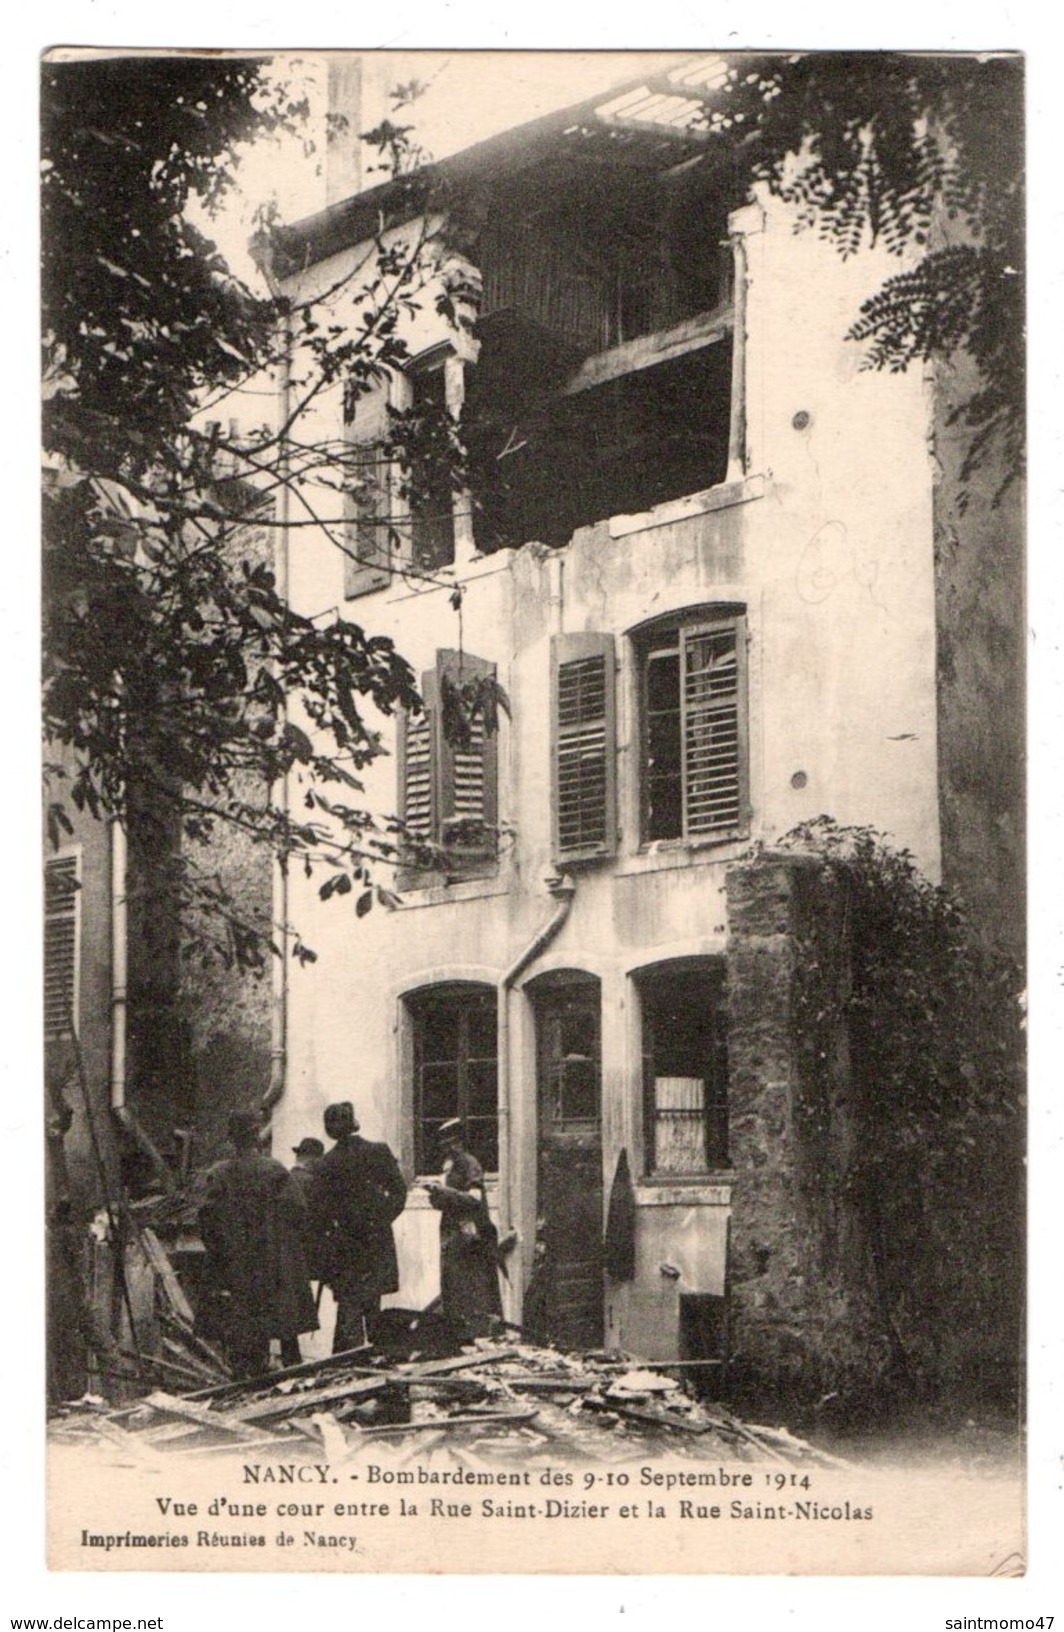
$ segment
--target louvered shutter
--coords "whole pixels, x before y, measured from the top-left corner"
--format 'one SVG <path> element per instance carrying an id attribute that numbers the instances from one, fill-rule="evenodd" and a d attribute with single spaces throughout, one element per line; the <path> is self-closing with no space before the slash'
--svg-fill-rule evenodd
<path id="1" fill-rule="evenodd" d="M 447 742 L 443 734 L 441 712 L 437 710 L 438 775 L 437 784 L 439 842 L 450 851 L 460 865 L 473 864 L 496 856 L 498 738 L 495 733 L 487 733 L 479 713 L 472 723 L 471 740 L 461 747 Z M 473 678 L 495 677 L 496 665 L 469 653 L 442 649 L 437 655 L 437 673 L 457 687 Z"/>
<path id="2" fill-rule="evenodd" d="M 391 422 L 388 412 L 389 393 L 387 384 L 383 383 L 356 399 L 352 424 L 346 429 L 353 455 L 352 478 L 358 481 L 359 491 L 345 493 L 345 566 L 344 595 L 349 599 L 364 595 L 386 584 L 390 576 L 393 522 L 390 471 L 384 455 Z"/>
<path id="3" fill-rule="evenodd" d="M 745 674 L 745 620 L 737 619 L 682 631 L 682 665 L 681 692 L 684 804 L 687 836 L 698 836 L 736 830 L 745 823 L 747 811 L 747 764 Z"/>
<path id="4" fill-rule="evenodd" d="M 420 687 L 424 711 L 418 715 L 404 712 L 399 716 L 400 813 L 404 824 L 415 838 L 429 843 L 436 841 L 436 816 L 434 730 L 438 699 L 436 672 L 433 668 L 422 675 Z"/>
<path id="5" fill-rule="evenodd" d="M 596 633 L 557 635 L 552 642 L 552 683 L 553 831 L 555 856 L 569 860 L 612 854 L 616 850 L 617 832 L 616 816 L 615 675 L 613 635 Z"/>
<path id="6" fill-rule="evenodd" d="M 47 859 L 45 869 L 44 976 L 44 1013 L 46 1037 L 55 1038 L 77 1030 L 77 985 L 80 915 L 79 858 L 76 853 Z"/>
<path id="7" fill-rule="evenodd" d="M 433 874 L 430 868 L 416 865 L 417 857 L 411 851 L 418 841 L 433 845 L 438 842 L 437 799 L 437 756 L 435 738 L 438 697 L 436 672 L 434 668 L 422 674 L 420 686 L 424 712 L 418 714 L 400 712 L 398 719 L 399 814 L 408 834 L 408 862 L 399 872 L 397 883 L 400 889 L 416 888 L 432 882 Z"/>
<path id="8" fill-rule="evenodd" d="M 482 870 L 485 863 L 494 861 L 497 847 L 497 796 L 498 766 L 497 735 L 486 733 L 480 715 L 473 722 L 470 742 L 459 747 L 445 741 L 439 685 L 444 674 L 455 686 L 473 677 L 495 676 L 495 665 L 466 653 L 446 649 L 437 653 L 437 666 L 423 675 L 420 686 L 425 710 L 420 715 L 402 714 L 399 721 L 400 814 L 411 837 L 446 851 L 448 871 L 455 876 Z M 432 870 L 409 865 L 399 875 L 400 888 L 415 888 L 432 882 Z"/>

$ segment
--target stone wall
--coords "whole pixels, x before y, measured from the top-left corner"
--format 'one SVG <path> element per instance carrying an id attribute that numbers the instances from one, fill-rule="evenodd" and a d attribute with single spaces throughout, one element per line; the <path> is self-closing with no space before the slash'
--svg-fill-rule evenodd
<path id="1" fill-rule="evenodd" d="M 730 931 L 729 950 L 731 1157 L 735 1173 L 730 1264 L 731 1340 L 730 1395 L 814 1398 L 832 1391 L 846 1396 L 867 1389 L 882 1372 L 886 1356 L 869 1301 L 867 1260 L 848 1183 L 853 1139 L 849 1064 L 842 1036 L 800 1036 L 800 1017 L 795 1012 L 795 959 L 802 955 L 801 929 L 810 912 L 808 863 L 758 859 L 730 869 L 727 884 Z M 805 1049 L 824 1055 L 828 1085 L 814 1092 Z"/>
<path id="2" fill-rule="evenodd" d="M 1018 1377 L 1022 1323 L 1022 1198 L 1018 1130 L 1005 1065 L 990 1082 L 985 1121 L 973 1116 L 964 1095 L 932 1119 L 924 1140 L 903 1139 L 891 1156 L 892 1109 L 876 1070 L 890 1059 L 862 1029 L 870 1020 L 866 1001 L 853 1004 L 849 915 L 855 908 L 840 877 L 811 856 L 763 857 L 734 866 L 728 873 L 731 1141 L 734 1182 L 730 1260 L 731 1350 L 729 1397 L 815 1402 L 828 1395 L 846 1410 L 870 1408 L 887 1388 L 942 1398 L 1012 1400 Z M 893 1028 L 889 1011 L 877 1009 L 874 1024 Z"/>

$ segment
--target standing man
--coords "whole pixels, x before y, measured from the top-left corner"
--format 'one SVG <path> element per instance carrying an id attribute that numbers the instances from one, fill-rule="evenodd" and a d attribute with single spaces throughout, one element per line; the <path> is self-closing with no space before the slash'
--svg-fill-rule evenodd
<path id="1" fill-rule="evenodd" d="M 199 1216 L 201 1232 L 216 1283 L 228 1296 L 228 1354 L 236 1378 L 260 1377 L 267 1370 L 270 1338 L 280 1339 L 284 1364 L 298 1363 L 300 1356 L 298 1334 L 316 1329 L 318 1322 L 311 1294 L 304 1245 L 306 1205 L 284 1166 L 256 1149 L 262 1123 L 255 1112 L 236 1111 L 228 1119 L 228 1135 L 235 1154 L 212 1167 L 207 1174 L 205 1200 Z"/>
<path id="2" fill-rule="evenodd" d="M 312 1228 L 323 1278 L 333 1292 L 338 1308 L 332 1353 L 340 1353 L 373 1339 L 382 1296 L 399 1289 L 398 1268 L 392 1225 L 405 1206 L 407 1188 L 394 1155 L 386 1144 L 370 1142 L 358 1136 L 359 1125 L 350 1101 L 330 1105 L 324 1112 L 324 1131 L 336 1144 L 315 1166 L 310 1188 Z"/>
<path id="3" fill-rule="evenodd" d="M 292 1178 L 304 1200 L 308 1202 L 313 1180 L 313 1173 L 325 1152 L 324 1143 L 319 1139 L 309 1136 L 303 1138 L 297 1146 L 293 1148 L 293 1154 L 296 1158 L 296 1163 L 290 1171 Z"/>
<path id="4" fill-rule="evenodd" d="M 325 1152 L 325 1146 L 321 1140 L 312 1136 L 305 1136 L 293 1150 L 296 1161 L 290 1172 L 291 1179 L 298 1191 L 304 1206 L 303 1236 L 309 1277 L 312 1283 L 318 1282 L 316 1308 L 320 1309 L 322 1273 L 319 1257 L 319 1246 L 313 1224 L 311 1208 L 314 1173 Z"/>

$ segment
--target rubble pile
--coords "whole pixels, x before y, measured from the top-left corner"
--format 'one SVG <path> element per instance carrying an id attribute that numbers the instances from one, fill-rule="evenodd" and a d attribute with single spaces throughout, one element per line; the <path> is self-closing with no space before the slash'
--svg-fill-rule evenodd
<path id="1" fill-rule="evenodd" d="M 649 1452 L 819 1467 L 838 1465 L 836 1460 L 785 1431 L 745 1424 L 720 1405 L 695 1399 L 677 1376 L 696 1367 L 684 1362 L 646 1364 L 601 1352 L 576 1356 L 552 1349 L 483 1339 L 454 1357 L 394 1360 L 365 1348 L 275 1372 L 249 1382 L 226 1381 L 183 1394 L 157 1390 L 116 1409 L 91 1398 L 66 1408 L 52 1423 L 52 1437 L 67 1442 L 110 1441 L 136 1460 L 229 1454 L 324 1455 L 334 1465 L 350 1460 L 365 1443 L 387 1439 L 425 1452 L 445 1446 L 478 1456 L 535 1457 L 536 1452 L 617 1460 Z"/>

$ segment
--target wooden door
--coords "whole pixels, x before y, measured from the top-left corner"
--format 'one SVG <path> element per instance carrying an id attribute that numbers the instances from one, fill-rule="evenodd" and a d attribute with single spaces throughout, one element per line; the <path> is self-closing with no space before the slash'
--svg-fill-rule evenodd
<path id="1" fill-rule="evenodd" d="M 539 1127 L 538 1154 L 538 1208 L 541 1246 L 539 1319 L 543 1337 L 561 1347 L 580 1350 L 600 1347 L 603 1340 L 603 1215 L 599 982 L 586 976 L 577 983 L 550 986 L 536 994 Z"/>

